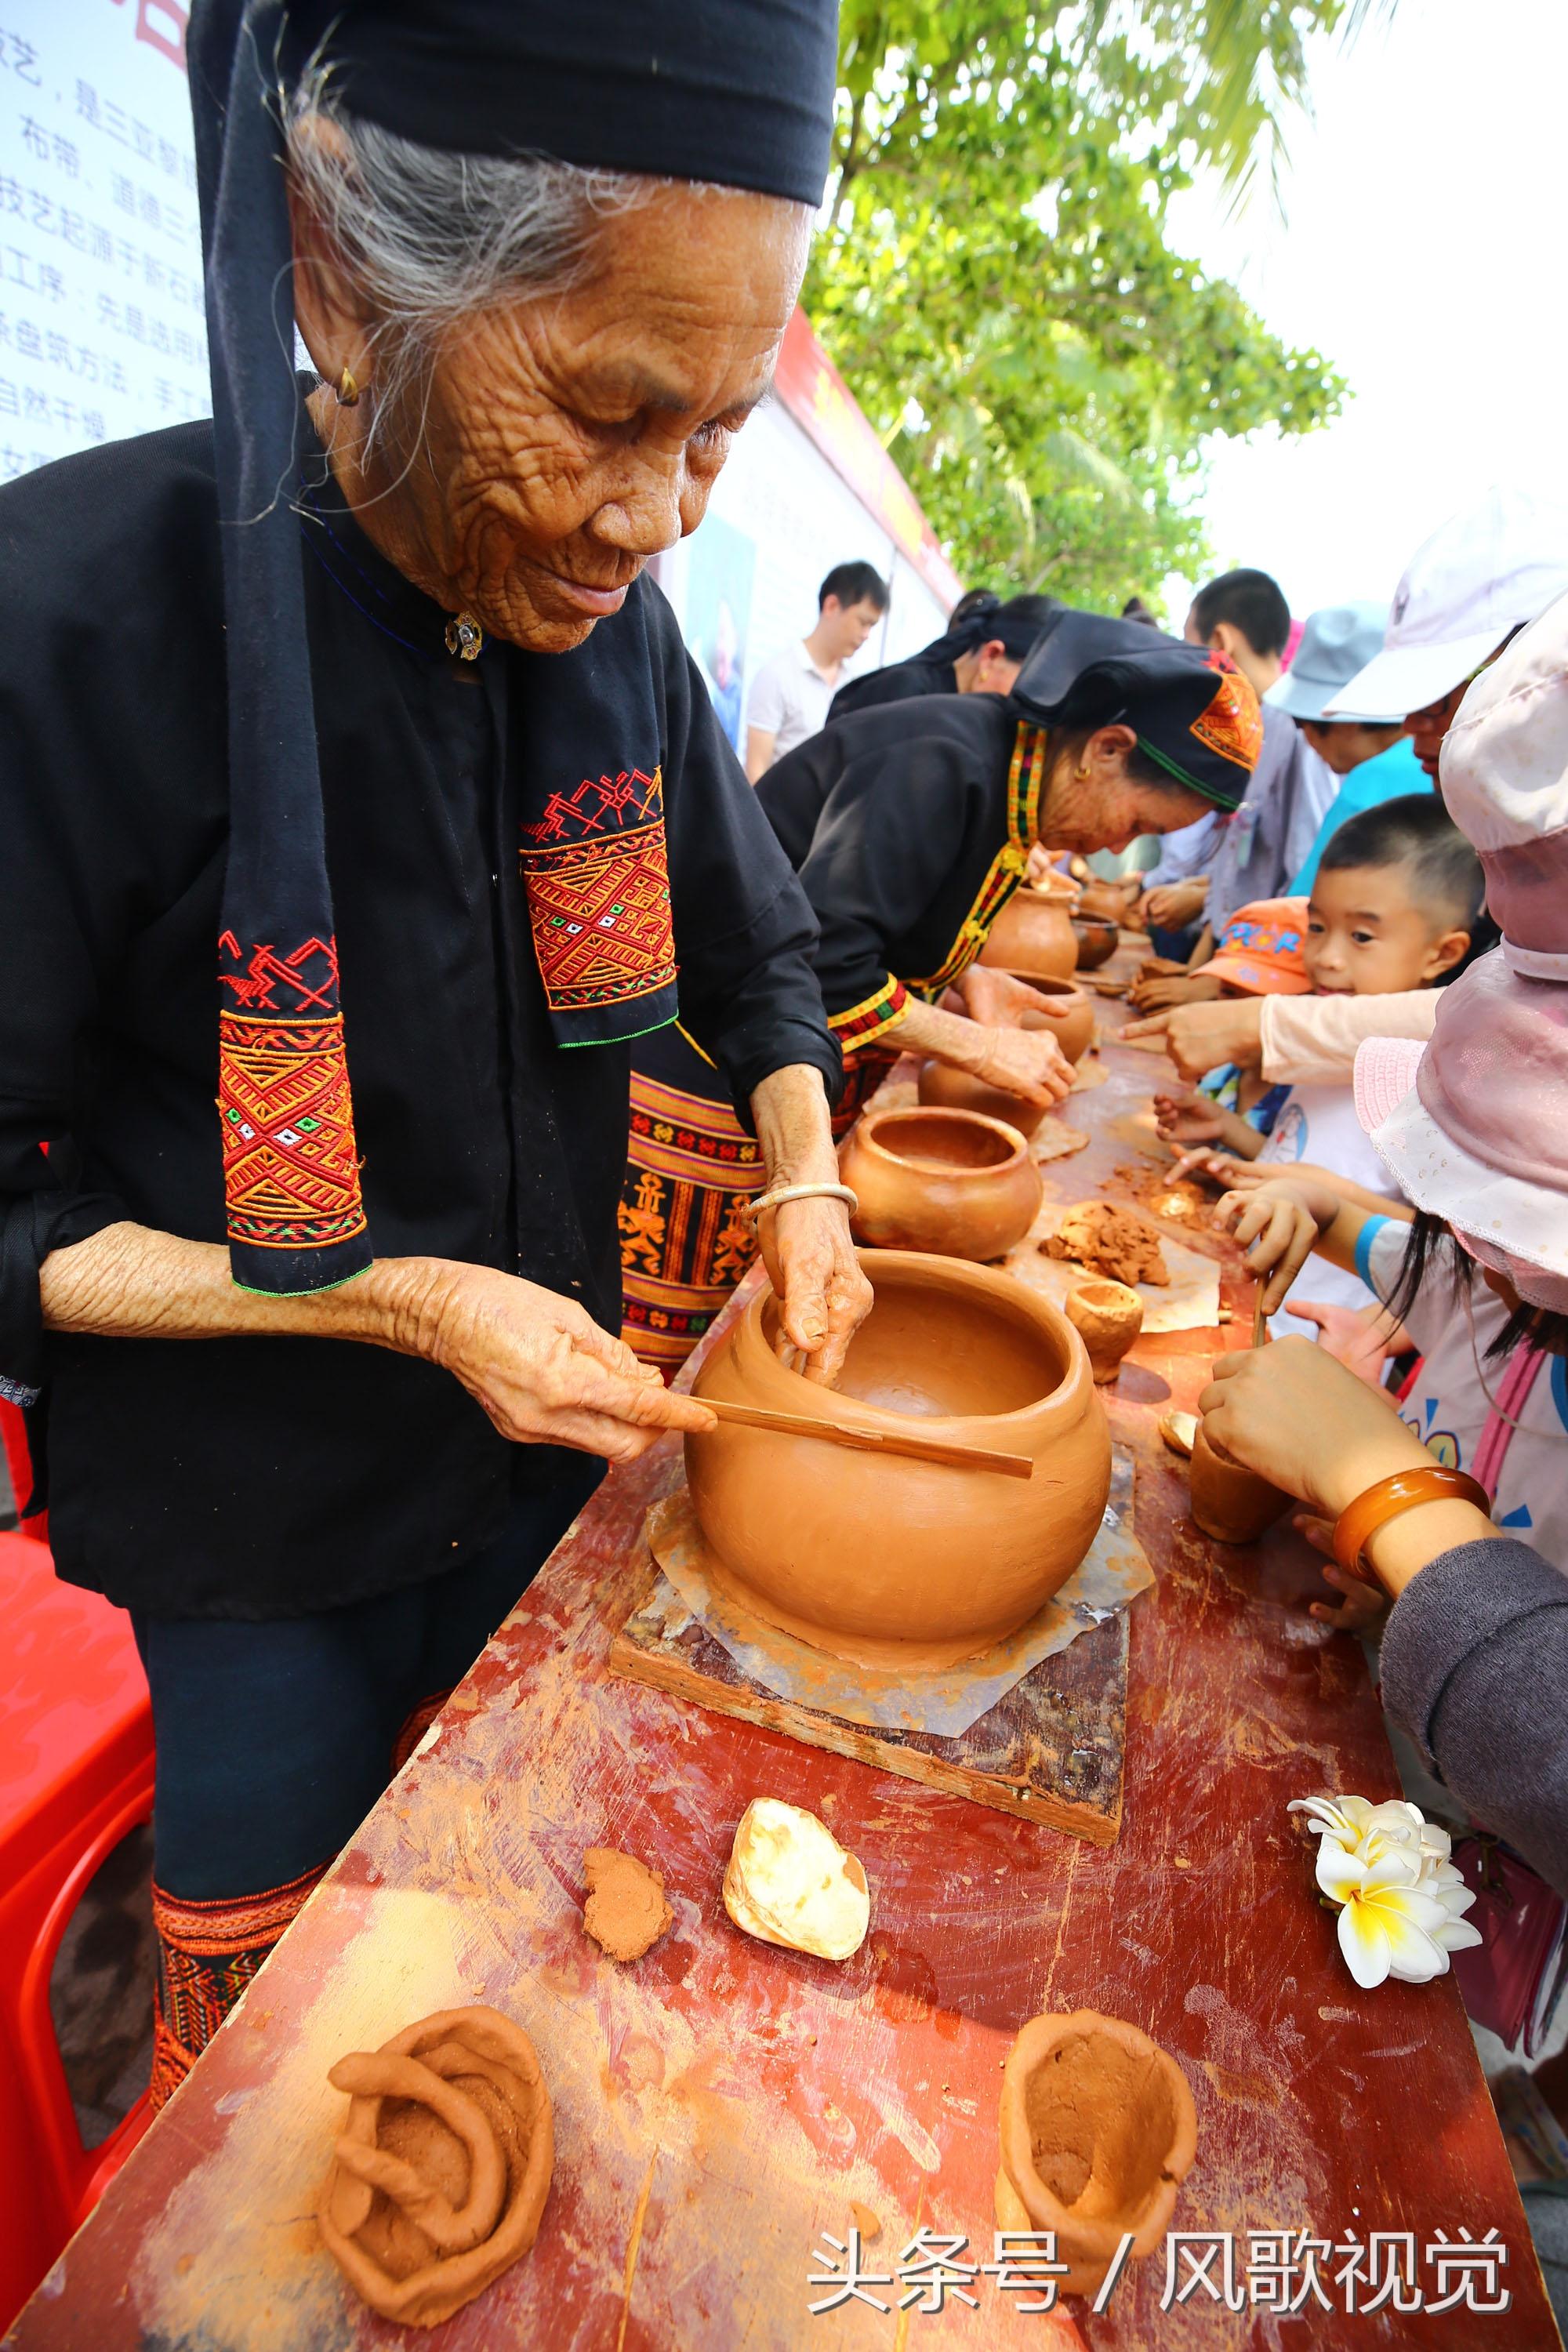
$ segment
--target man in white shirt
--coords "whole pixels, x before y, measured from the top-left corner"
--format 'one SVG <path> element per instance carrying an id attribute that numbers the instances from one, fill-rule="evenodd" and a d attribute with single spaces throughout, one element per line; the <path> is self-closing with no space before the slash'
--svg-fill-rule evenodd
<path id="1" fill-rule="evenodd" d="M 836 566 L 821 583 L 818 621 L 806 638 L 785 647 L 763 665 L 752 683 L 749 703 L 745 764 L 748 777 L 753 783 L 783 755 L 826 726 L 829 704 L 839 685 L 845 665 L 862 647 L 889 607 L 889 585 L 870 562 L 852 562 Z"/>

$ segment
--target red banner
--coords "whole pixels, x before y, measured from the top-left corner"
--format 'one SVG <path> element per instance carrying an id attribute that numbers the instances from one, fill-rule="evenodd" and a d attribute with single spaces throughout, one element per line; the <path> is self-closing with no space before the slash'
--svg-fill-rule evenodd
<path id="1" fill-rule="evenodd" d="M 805 313 L 797 307 L 785 331 L 775 374 L 774 390 L 784 405 L 885 530 L 946 608 L 951 608 L 962 593 L 962 584 L 943 553 L 918 502 L 857 403 L 849 388 L 819 343 Z"/>

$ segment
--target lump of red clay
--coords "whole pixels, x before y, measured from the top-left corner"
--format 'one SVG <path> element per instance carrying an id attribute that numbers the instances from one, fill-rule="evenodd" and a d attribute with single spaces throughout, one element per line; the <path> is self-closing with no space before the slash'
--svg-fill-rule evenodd
<path id="1" fill-rule="evenodd" d="M 1102 2284 L 1124 2233 L 1132 2233 L 1131 2257 L 1142 2258 L 1163 2242 L 1181 2183 L 1195 2157 L 1197 2126 L 1194 2100 L 1181 2067 L 1161 2048 L 1128 2022 L 1090 2011 L 1036 2017 L 1020 2032 L 1005 2063 L 999 2122 L 1001 2165 L 995 2186 L 995 2218 L 1007 2231 L 1055 2231 L 1058 2257 L 1069 2266 L 1062 2292 L 1092 2295 Z"/>
<path id="2" fill-rule="evenodd" d="M 752 1800 L 738 1827 L 723 1883 L 724 1905 L 735 1925 L 759 1939 L 835 1961 L 849 1958 L 863 1942 L 869 1922 L 869 1892 L 864 1869 L 816 1815 L 778 1800 Z"/>
<path id="3" fill-rule="evenodd" d="M 1142 1282 L 1163 1286 L 1171 1281 L 1157 1232 L 1133 1211 L 1103 1202 L 1077 1204 L 1063 1214 L 1057 1231 L 1043 1244 L 1047 1256 L 1071 1260 L 1129 1286 Z"/>
<path id="4" fill-rule="evenodd" d="M 615 1849 L 597 1847 L 584 1851 L 584 1874 L 588 1891 L 583 1923 L 584 1930 L 616 1961 L 627 1962 L 639 1958 L 672 1923 L 673 1914 L 665 1897 L 661 1876 L 638 1860 Z"/>
<path id="5" fill-rule="evenodd" d="M 492 2007 L 476 2006 L 432 2014 L 370 2053 L 351 2053 L 332 2066 L 328 2080 L 351 2095 L 348 2111 L 322 2189 L 317 2217 L 321 2237 L 351 2285 L 377 2314 L 399 2325 L 431 2327 L 446 2321 L 530 2250 L 537 2234 L 553 2169 L 551 2100 L 531 2041 L 518 2025 Z"/>

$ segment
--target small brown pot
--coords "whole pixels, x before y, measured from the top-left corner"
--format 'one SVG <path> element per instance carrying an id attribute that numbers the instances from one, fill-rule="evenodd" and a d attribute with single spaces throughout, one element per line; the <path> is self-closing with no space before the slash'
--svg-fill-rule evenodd
<path id="1" fill-rule="evenodd" d="M 853 1225 L 858 1237 L 875 1247 L 921 1251 L 980 1261 L 999 1258 L 1028 1232 L 1044 1197 L 1043 1181 L 1022 1134 L 1009 1123 L 960 1108 L 912 1108 L 865 1113 L 839 1147 L 842 1180 L 856 1192 L 860 1205 Z"/>
<path id="2" fill-rule="evenodd" d="M 1113 956 L 1119 942 L 1119 927 L 1113 920 L 1081 913 L 1073 919 L 1073 928 L 1078 945 L 1078 970 L 1089 971 L 1097 969 Z"/>
<path id="3" fill-rule="evenodd" d="M 1194 2100 L 1181 2066 L 1154 2042 L 1127 2022 L 1089 2011 L 1037 2017 L 1022 2029 L 1005 2063 L 1000 2111 L 1000 2165 L 995 2191 L 995 2220 L 1005 2231 L 1055 2231 L 1058 2258 L 1070 2265 L 1061 2288 L 1069 2294 L 1093 2294 L 1101 2284 L 1124 2233 L 1133 2233 L 1132 2258 L 1142 2258 L 1162 2243 L 1181 2183 L 1195 2157 L 1197 2127 Z"/>
<path id="4" fill-rule="evenodd" d="M 1013 1126 L 1026 1140 L 1035 1134 L 1046 1115 L 1046 1107 L 1005 1092 L 953 1066 L 933 1059 L 924 1062 L 920 1074 L 918 1090 L 920 1103 L 931 1107 L 967 1110 Z"/>
<path id="5" fill-rule="evenodd" d="M 1095 1033 L 1096 1012 L 1093 998 L 1068 980 L 1051 979 L 1019 971 L 1010 975 L 1026 983 L 1048 1002 L 1049 1009 L 1026 1011 L 1019 1018 L 1017 1026 L 1028 1031 L 1051 1030 L 1066 1057 L 1076 1066 L 1091 1043 Z"/>
<path id="6" fill-rule="evenodd" d="M 693 1393 L 842 1423 L 871 1434 L 910 1433 L 1029 1456 L 1036 1468 L 1027 1481 L 724 1423 L 685 1442 L 687 1481 L 715 1576 L 753 1614 L 837 1656 L 893 1669 L 943 1666 L 992 1647 L 1030 1619 L 1083 1560 L 1100 1523 L 1110 1479 L 1110 1434 L 1080 1340 L 1053 1303 L 1006 1275 L 949 1258 L 864 1251 L 859 1262 L 874 1290 L 874 1306 L 851 1341 L 837 1388 L 829 1391 L 778 1360 L 778 1301 L 761 1291 L 701 1367 Z"/>
<path id="7" fill-rule="evenodd" d="M 1065 1312 L 1084 1340 L 1096 1384 L 1107 1384 L 1115 1381 L 1123 1357 L 1139 1336 L 1143 1321 L 1143 1301 L 1134 1287 L 1104 1278 L 1084 1284 L 1069 1294 L 1065 1303 Z"/>
<path id="8" fill-rule="evenodd" d="M 1096 879 L 1084 884 L 1078 903 L 1077 915 L 1079 919 L 1091 918 L 1097 920 L 1109 920 L 1115 928 L 1130 902 L 1127 893 L 1117 885 Z"/>
<path id="9" fill-rule="evenodd" d="M 1232 1545 L 1255 1542 L 1282 1516 L 1293 1498 L 1257 1474 L 1216 1450 L 1209 1444 L 1200 1422 L 1193 1446 L 1190 1465 L 1190 1514 L 1200 1529 L 1215 1540 Z"/>
<path id="10" fill-rule="evenodd" d="M 1022 978 L 1070 976 L 1078 962 L 1078 944 L 1068 909 L 1070 900 L 1054 892 L 1024 886 L 1011 896 L 995 919 L 981 954 L 980 961 L 1006 970 Z"/>

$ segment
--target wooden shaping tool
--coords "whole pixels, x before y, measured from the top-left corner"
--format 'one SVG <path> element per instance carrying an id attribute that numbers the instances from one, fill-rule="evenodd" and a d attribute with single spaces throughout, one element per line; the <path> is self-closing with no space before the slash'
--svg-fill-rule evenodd
<path id="1" fill-rule="evenodd" d="M 1264 1303 L 1267 1286 L 1266 1281 L 1258 1280 L 1256 1292 L 1251 1344 L 1255 1349 L 1266 1343 L 1268 1336 Z"/>
<path id="2" fill-rule="evenodd" d="M 864 1431 L 846 1424 L 821 1423 L 801 1415 L 705 1396 L 696 1399 L 723 1422 L 840 1444 L 852 1449 L 894 1454 L 963 1469 L 988 1471 L 1026 1480 L 1034 1474 L 1030 1457 L 910 1434 Z"/>

